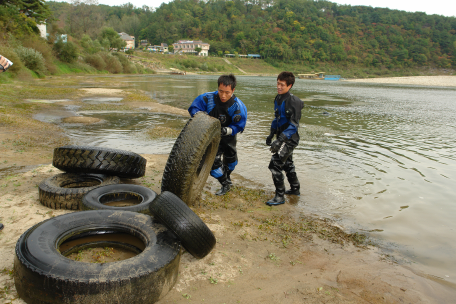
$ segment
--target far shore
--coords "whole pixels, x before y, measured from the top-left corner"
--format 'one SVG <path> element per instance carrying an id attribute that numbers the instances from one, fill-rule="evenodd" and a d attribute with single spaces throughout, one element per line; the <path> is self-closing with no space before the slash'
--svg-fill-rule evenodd
<path id="1" fill-rule="evenodd" d="M 389 77 L 379 78 L 357 79 L 347 79 L 343 81 L 354 82 L 372 83 L 387 84 L 401 84 L 412 85 L 433 86 L 452 87 L 456 87 L 456 76 L 408 76 L 404 77 Z"/>

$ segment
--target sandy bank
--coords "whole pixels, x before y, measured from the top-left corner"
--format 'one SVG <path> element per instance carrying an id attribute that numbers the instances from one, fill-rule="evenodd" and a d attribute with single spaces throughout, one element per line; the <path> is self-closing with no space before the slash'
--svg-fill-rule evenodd
<path id="1" fill-rule="evenodd" d="M 307 215 L 298 215 L 292 198 L 288 198 L 287 204 L 277 207 L 267 207 L 263 202 L 273 194 L 257 189 L 240 187 L 250 183 L 234 172 L 233 180 L 236 187 L 223 198 L 212 195 L 220 186 L 211 176 L 206 184 L 202 198 L 192 208 L 204 221 L 214 233 L 217 239 L 217 244 L 213 251 L 203 259 L 197 260 L 187 252 L 183 253 L 176 285 L 159 303 L 253 303 L 449 303 L 453 301 L 456 291 L 435 280 L 424 278 L 410 269 L 397 264 L 375 247 L 367 245 L 358 246 L 351 236 L 344 233 L 329 220 Z M 0 163 L 0 221 L 6 225 L 0 233 L 0 303 L 24 304 L 23 300 L 18 298 L 11 273 L 15 254 L 14 249 L 18 238 L 31 226 L 49 218 L 73 211 L 50 209 L 40 204 L 37 186 L 41 181 L 61 172 L 51 165 L 53 146 L 40 146 L 18 150 L 16 143 L 17 134 L 0 125 L 0 152 L 3 157 Z M 159 193 L 161 180 L 168 155 L 143 155 L 147 160 L 146 176 L 138 179 L 121 181 L 146 186 Z M 129 102 L 132 107 L 152 107 L 151 103 Z M 183 110 L 167 108 L 165 113 L 186 114 Z M 159 111 L 166 109 L 154 104 L 153 110 Z M 26 132 L 39 133 L 39 129 L 29 128 Z M 61 130 L 54 128 L 55 136 L 60 135 Z M 15 132 L 25 131 L 17 127 Z M 101 91 L 91 92 L 98 96 Z"/>
<path id="2" fill-rule="evenodd" d="M 409 77 L 391 77 L 379 78 L 359 79 L 355 79 L 345 80 L 343 81 L 352 82 L 372 83 L 391 84 L 408 84 L 412 85 L 433 86 L 437 86 L 456 87 L 456 76 L 413 76 Z"/>

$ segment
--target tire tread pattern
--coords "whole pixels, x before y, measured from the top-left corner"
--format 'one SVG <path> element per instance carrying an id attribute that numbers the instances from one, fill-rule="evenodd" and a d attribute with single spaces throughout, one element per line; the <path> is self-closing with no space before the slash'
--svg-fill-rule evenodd
<path id="1" fill-rule="evenodd" d="M 99 174 L 84 174 L 62 173 L 44 180 L 38 185 L 39 191 L 39 200 L 42 205 L 54 209 L 81 210 L 82 199 L 85 194 L 94 189 L 102 186 L 121 183 L 119 177 L 115 176 L 110 176 Z M 60 180 L 82 180 L 89 177 L 95 177 L 101 180 L 100 184 L 95 186 L 78 188 L 66 188 L 60 187 Z"/>
<path id="2" fill-rule="evenodd" d="M 182 199 L 188 205 L 193 205 L 195 201 L 200 194 L 206 182 L 216 155 L 220 139 L 220 124 L 219 120 L 202 113 L 197 113 L 194 117 L 189 120 L 178 137 L 169 155 L 163 174 L 161 192 L 170 191 Z M 200 173 L 198 177 L 196 175 L 197 170 L 207 148 L 212 142 L 213 150 L 205 158 L 206 170 Z"/>
<path id="3" fill-rule="evenodd" d="M 127 151 L 114 149 L 88 146 L 70 146 L 59 147 L 54 149 L 53 165 L 57 168 L 67 172 L 84 173 L 97 173 L 101 174 L 114 175 L 127 178 L 137 178 L 145 175 L 146 163 L 146 159 L 135 153 Z"/>
<path id="4" fill-rule="evenodd" d="M 184 248 L 195 257 L 200 259 L 206 256 L 212 250 L 216 243 L 216 239 L 212 232 L 199 216 L 194 213 L 181 199 L 172 193 L 167 191 L 162 193 L 154 200 L 150 206 L 151 214 L 161 221 L 166 226 L 176 234 L 181 241 Z"/>

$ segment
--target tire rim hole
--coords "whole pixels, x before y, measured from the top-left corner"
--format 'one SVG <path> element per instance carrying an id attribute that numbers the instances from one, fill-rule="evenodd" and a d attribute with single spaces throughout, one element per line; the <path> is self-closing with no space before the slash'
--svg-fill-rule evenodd
<path id="1" fill-rule="evenodd" d="M 115 193 L 110 193 L 102 195 L 99 199 L 99 202 L 104 205 L 108 206 L 117 207 L 127 207 L 137 205 L 143 202 L 144 201 L 144 197 L 139 194 L 135 193 L 127 192 L 119 192 Z"/>
<path id="2" fill-rule="evenodd" d="M 86 179 L 78 181 L 69 181 L 61 184 L 60 187 L 65 188 L 77 188 L 92 187 L 100 185 L 103 182 L 98 179 L 92 178 L 86 178 Z"/>
<path id="3" fill-rule="evenodd" d="M 86 236 L 78 238 L 73 236 L 70 241 L 63 242 L 58 248 L 62 255 L 74 261 L 90 263 L 106 263 L 115 262 L 131 258 L 141 253 L 145 249 L 145 244 L 138 238 L 130 234 L 118 233 L 106 234 Z"/>

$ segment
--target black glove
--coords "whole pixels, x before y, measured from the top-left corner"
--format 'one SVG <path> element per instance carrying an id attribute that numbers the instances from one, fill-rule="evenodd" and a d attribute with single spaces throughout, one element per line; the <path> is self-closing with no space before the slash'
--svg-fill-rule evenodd
<path id="1" fill-rule="evenodd" d="M 221 135 L 223 136 L 227 136 L 232 134 L 232 128 L 228 127 L 223 127 L 221 130 Z"/>
<path id="2" fill-rule="evenodd" d="M 276 130 L 271 128 L 270 133 L 270 134 L 266 139 L 266 144 L 267 146 L 271 146 L 272 140 L 276 132 Z"/>
<path id="3" fill-rule="evenodd" d="M 282 145 L 288 141 L 287 137 L 282 133 L 278 136 L 278 137 L 271 145 L 270 151 L 273 153 L 277 153 Z"/>

